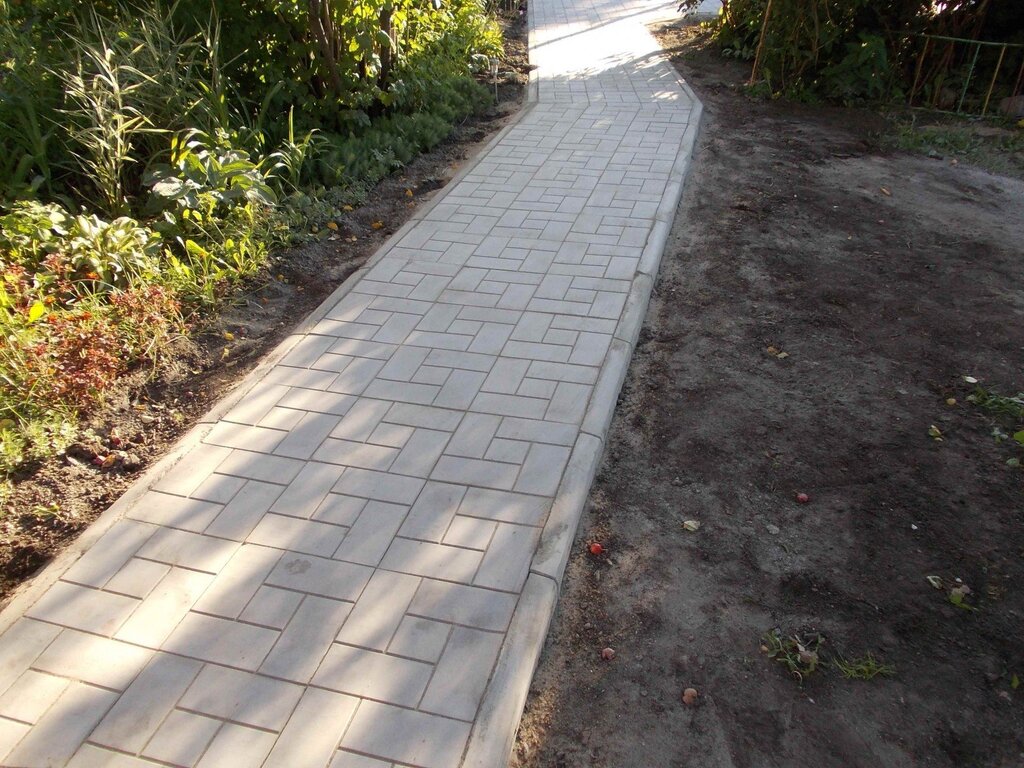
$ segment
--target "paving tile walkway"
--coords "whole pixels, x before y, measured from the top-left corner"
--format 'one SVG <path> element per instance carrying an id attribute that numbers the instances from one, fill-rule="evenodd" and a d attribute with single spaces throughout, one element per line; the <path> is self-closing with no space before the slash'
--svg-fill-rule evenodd
<path id="1" fill-rule="evenodd" d="M 0 645 L 0 764 L 7 766 L 214 766 L 283 768 L 498 767 L 505 761 L 567 555 L 680 192 L 699 106 L 661 56 L 643 21 L 666 7 L 642 1 L 531 0 L 531 55 L 537 67 L 532 105 L 428 211 L 400 232 L 358 280 L 342 288 L 228 412 L 192 435 L 194 444 L 174 465 L 118 505 L 92 531 L 93 544 L 56 562 L 2 615 Z"/>

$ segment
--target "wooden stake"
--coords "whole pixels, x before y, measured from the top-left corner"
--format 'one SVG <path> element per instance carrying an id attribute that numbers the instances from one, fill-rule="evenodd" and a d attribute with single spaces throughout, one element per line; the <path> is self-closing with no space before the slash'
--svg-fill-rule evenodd
<path id="1" fill-rule="evenodd" d="M 748 86 L 752 86 L 755 84 L 760 68 L 769 20 L 771 13 L 773 0 L 768 0 L 765 12 L 763 23 L 752 72 Z"/>

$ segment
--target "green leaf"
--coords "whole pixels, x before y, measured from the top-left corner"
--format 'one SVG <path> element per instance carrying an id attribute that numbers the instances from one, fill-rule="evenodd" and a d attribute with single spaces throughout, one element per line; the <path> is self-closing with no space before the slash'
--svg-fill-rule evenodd
<path id="1" fill-rule="evenodd" d="M 1019 444 L 1024 445 L 1024 430 L 1021 430 L 1013 434 L 1013 439 Z"/>
<path id="2" fill-rule="evenodd" d="M 1013 674 L 1011 678 L 1011 682 L 1010 684 L 1012 689 L 1015 690 L 1020 686 L 1020 680 L 1017 674 Z"/>

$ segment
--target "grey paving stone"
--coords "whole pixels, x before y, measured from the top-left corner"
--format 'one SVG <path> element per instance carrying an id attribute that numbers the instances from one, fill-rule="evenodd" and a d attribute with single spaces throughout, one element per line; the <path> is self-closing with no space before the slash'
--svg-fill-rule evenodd
<path id="1" fill-rule="evenodd" d="M 129 597 L 100 591 L 64 582 L 56 582 L 27 612 L 25 616 L 101 635 L 112 635 L 136 608 L 140 601 Z"/>
<path id="2" fill-rule="evenodd" d="M 79 558 L 63 576 L 64 580 L 92 587 L 101 588 L 128 562 L 133 555 L 157 529 L 154 525 L 127 520 L 123 520 L 116 524 L 91 548 Z"/>
<path id="3" fill-rule="evenodd" d="M 394 764 L 390 761 L 382 760 L 342 750 L 336 753 L 328 768 L 393 768 Z"/>
<path id="4" fill-rule="evenodd" d="M 234 721 L 255 727 L 278 731 L 284 728 L 304 690 L 302 686 L 252 673 L 215 665 L 206 665 L 191 683 L 179 702 L 180 708 Z"/>
<path id="5" fill-rule="evenodd" d="M 306 596 L 295 615 L 281 634 L 277 643 L 260 668 L 263 674 L 303 683 L 308 682 L 317 668 L 352 608 L 351 603 L 314 596 Z"/>
<path id="6" fill-rule="evenodd" d="M 196 603 L 194 609 L 198 611 L 229 618 L 237 618 L 245 608 L 282 556 L 280 550 L 250 544 L 239 547 L 212 584 Z"/>
<path id="7" fill-rule="evenodd" d="M 65 764 L 71 758 L 117 698 L 117 693 L 80 682 L 72 682 L 48 711 L 20 741 L 4 760 L 5 764 L 13 766 L 57 766 Z"/>
<path id="8" fill-rule="evenodd" d="M 497 527 L 497 523 L 493 521 L 457 515 L 452 520 L 442 540 L 446 544 L 481 550 L 486 550 Z"/>
<path id="9" fill-rule="evenodd" d="M 377 400 L 361 399 L 354 404 L 345 417 L 332 432 L 331 436 L 336 438 L 355 441 L 366 441 L 377 427 L 391 407 L 391 403 Z"/>
<path id="10" fill-rule="evenodd" d="M 264 453 L 270 453 L 287 435 L 284 431 L 261 427 L 244 425 L 220 420 L 204 438 L 206 444 L 242 449 Z"/>
<path id="11" fill-rule="evenodd" d="M 495 438 L 492 442 L 485 455 L 484 458 L 490 461 L 499 461 L 517 464 L 522 464 L 529 449 L 530 444 L 522 441 L 513 441 L 502 438 Z"/>
<path id="12" fill-rule="evenodd" d="M 447 445 L 451 433 L 436 430 L 418 429 L 410 437 L 390 467 L 389 471 L 397 475 L 408 475 L 424 478 L 428 476 Z M 453 376 L 461 372 L 455 371 Z"/>
<path id="13" fill-rule="evenodd" d="M 152 768 L 154 764 L 150 761 L 115 752 L 89 744 L 84 744 L 75 754 L 71 761 L 67 764 L 68 768 Z M 0 747 L 0 753 L 2 753 L 2 747 Z"/>
<path id="14" fill-rule="evenodd" d="M 383 446 L 334 438 L 328 438 L 316 452 L 313 457 L 316 461 L 363 469 L 386 471 L 395 459 L 399 452 L 395 449 Z"/>
<path id="15" fill-rule="evenodd" d="M 427 768 L 449 768 L 457 764 L 469 735 L 470 725 L 459 721 L 389 705 L 384 703 L 364 700 L 360 705 L 352 722 L 342 741 L 342 746 L 349 749 Z"/>
<path id="16" fill-rule="evenodd" d="M 550 508 L 551 503 L 550 499 L 532 495 L 505 492 L 487 489 L 469 488 L 457 512 L 461 515 L 497 521 L 536 526 L 542 525 Z"/>
<path id="17" fill-rule="evenodd" d="M 163 644 L 163 650 L 215 663 L 228 664 L 244 669 L 256 670 L 277 640 L 279 633 L 273 630 L 241 623 L 227 619 L 196 613 L 188 613 Z"/>
<path id="18" fill-rule="evenodd" d="M 138 557 L 197 570 L 215 573 L 221 570 L 238 548 L 237 542 L 173 529 L 162 528 L 139 549 Z"/>
<path id="19" fill-rule="evenodd" d="M 377 569 L 336 638 L 338 642 L 379 651 L 387 649 L 420 583 L 420 579 L 406 574 Z"/>
<path id="20" fill-rule="evenodd" d="M 196 714 L 176 710 L 171 712 L 158 729 L 142 752 L 143 756 L 175 765 L 193 766 L 198 760 L 221 726 L 221 721 Z"/>
<path id="21" fill-rule="evenodd" d="M 436 663 L 444 648 L 452 628 L 449 624 L 411 616 L 404 616 L 387 649 L 390 654 L 409 657 L 430 663 Z"/>
<path id="22" fill-rule="evenodd" d="M 558 382 L 544 418 L 549 421 L 577 424 L 582 422 L 589 400 L 592 389 L 591 385 L 562 382 Z"/>
<path id="23" fill-rule="evenodd" d="M 372 568 L 361 565 L 286 552 L 267 579 L 268 584 L 320 596 L 354 602 L 362 591 L 372 574 Z"/>
<path id="24" fill-rule="evenodd" d="M 192 607 L 215 578 L 212 574 L 180 568 L 172 568 L 148 595 L 115 634 L 115 639 L 151 648 L 158 648 Z"/>
<path id="25" fill-rule="evenodd" d="M 455 627 L 420 705 L 421 710 L 464 720 L 473 720 L 502 643 L 503 635 L 461 627 Z"/>
<path id="26" fill-rule="evenodd" d="M 363 498 L 359 498 L 331 493 L 319 506 L 312 518 L 317 520 L 343 526 L 352 526 L 369 500 Z"/>
<path id="27" fill-rule="evenodd" d="M 530 493 L 548 496 L 554 495 L 561 477 L 562 472 L 568 460 L 570 451 L 567 447 L 546 445 L 537 443 L 531 447 L 515 487 L 516 492 Z"/>
<path id="28" fill-rule="evenodd" d="M 464 486 L 434 482 L 427 483 L 399 530 L 399 534 L 405 537 L 440 542 L 466 491 Z"/>
<path id="29" fill-rule="evenodd" d="M 294 482 L 288 486 L 270 507 L 270 511 L 299 518 L 310 518 L 326 499 L 330 490 L 340 477 L 343 471 L 341 467 L 329 464 L 310 462 L 301 471 Z"/>
<path id="30" fill-rule="evenodd" d="M 24 736 L 28 733 L 31 728 L 29 724 L 14 721 L 0 717 L 0 759 L 7 755 Z"/>
<path id="31" fill-rule="evenodd" d="M 412 504 L 425 482 L 417 478 L 390 475 L 386 473 L 355 468 L 348 468 L 334 487 L 333 491 L 341 494 L 400 504 Z"/>
<path id="32" fill-rule="evenodd" d="M 328 651 L 326 656 L 313 678 L 314 685 L 349 694 L 408 707 L 415 706 L 425 690 L 433 669 L 432 665 L 346 645 L 334 644 Z"/>
<path id="33" fill-rule="evenodd" d="M 214 473 L 208 476 L 192 493 L 191 497 L 219 504 L 225 504 L 230 501 L 237 492 L 245 485 L 246 481 L 242 478 Z"/>
<path id="34" fill-rule="evenodd" d="M 210 744 L 196 768 L 260 768 L 274 746 L 277 736 L 271 733 L 231 723 L 225 723 Z"/>
<path id="35" fill-rule="evenodd" d="M 496 532 L 491 540 L 472 584 L 500 590 L 516 592 L 521 590 L 529 572 L 530 564 L 540 536 L 540 529 L 533 527 L 499 523 Z"/>
<path id="36" fill-rule="evenodd" d="M 279 407 L 304 411 L 329 414 L 340 416 L 345 416 L 357 400 L 353 395 L 296 388 L 288 390 L 278 403 Z"/>
<path id="37" fill-rule="evenodd" d="M 493 488 L 511 490 L 516 481 L 519 470 L 517 465 L 453 456 L 442 456 L 431 474 L 431 479 L 443 482 L 478 485 Z"/>
<path id="38" fill-rule="evenodd" d="M 440 390 L 433 402 L 434 405 L 447 408 L 460 409 L 469 408 L 488 375 L 482 372 L 459 370 L 454 370 Z"/>
<path id="39" fill-rule="evenodd" d="M 505 631 L 516 601 L 516 596 L 485 589 L 429 579 L 424 579 L 408 611 L 412 615 L 494 631 Z"/>
<path id="40" fill-rule="evenodd" d="M 409 508 L 405 506 L 377 501 L 370 501 L 364 507 L 333 555 L 337 559 L 369 566 L 378 566 L 392 539 L 404 520 Z"/>
<path id="41" fill-rule="evenodd" d="M 366 442 L 368 442 L 378 445 L 382 445 L 395 448 L 403 448 L 414 432 L 413 428 L 401 425 L 390 424 L 385 423 L 377 426 Z"/>
<path id="42" fill-rule="evenodd" d="M 292 618 L 303 598 L 302 594 L 287 590 L 264 586 L 257 591 L 239 617 L 240 620 L 277 629 L 283 629 Z"/>
<path id="43" fill-rule="evenodd" d="M 184 496 L 189 496 L 222 463 L 232 454 L 231 449 L 218 446 L 202 445 L 190 451 L 176 463 L 166 475 L 153 485 L 152 490 Z"/>
<path id="44" fill-rule="evenodd" d="M 264 516 L 248 538 L 248 542 L 274 548 L 322 556 L 331 556 L 345 536 L 346 529 L 335 525 L 311 520 L 305 520 L 270 513 Z"/>
<path id="45" fill-rule="evenodd" d="M 14 719 L 34 724 L 59 697 L 67 687 L 70 681 L 66 678 L 52 675 L 32 670 L 28 670 L 22 674 L 0 699 L 0 717 Z"/>
<path id="46" fill-rule="evenodd" d="M 394 538 L 381 564 L 382 568 L 415 575 L 436 578 L 441 578 L 463 583 L 471 583 L 482 558 L 479 551 L 429 542 L 402 538 Z"/>
<path id="47" fill-rule="evenodd" d="M 290 483 L 297 475 L 303 466 L 303 462 L 285 457 L 271 456 L 238 449 L 231 451 L 230 455 L 215 468 L 217 472 L 255 480 L 285 484 Z"/>
<path id="48" fill-rule="evenodd" d="M 302 459 L 309 459 L 332 431 L 340 421 L 340 417 L 331 414 L 315 413 L 308 413 L 295 425 L 273 451 L 277 455 L 285 456 Z"/>
<path id="49" fill-rule="evenodd" d="M 148 665 L 136 678 L 102 720 L 89 738 L 96 743 L 133 753 L 140 751 L 200 671 L 202 663 L 196 660 L 162 653 L 154 654 Z"/>
<path id="50" fill-rule="evenodd" d="M 272 507 L 285 490 L 284 486 L 271 483 L 249 480 L 207 527 L 204 532 L 208 535 L 238 541 L 244 541 L 267 511 Z"/>
<path id="51" fill-rule="evenodd" d="M 309 688 L 304 693 L 288 723 L 285 727 L 263 768 L 323 768 L 331 758 L 359 703 L 359 699 L 331 691 Z"/>
<path id="52" fill-rule="evenodd" d="M 573 425 L 548 422 L 542 420 L 511 417 L 503 419 L 497 433 L 497 437 L 567 446 L 571 446 L 575 441 L 578 429 Z"/>

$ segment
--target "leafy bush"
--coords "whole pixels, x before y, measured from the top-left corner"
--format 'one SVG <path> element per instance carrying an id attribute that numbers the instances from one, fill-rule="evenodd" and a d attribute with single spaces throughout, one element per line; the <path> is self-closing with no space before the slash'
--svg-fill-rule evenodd
<path id="1" fill-rule="evenodd" d="M 846 102 L 887 99 L 900 96 L 914 82 L 917 48 L 910 44 L 913 34 L 928 33 L 967 39 L 1024 41 L 1024 3 L 994 3 L 984 0 L 938 3 L 927 0 L 773 0 L 769 11 L 769 0 L 723 0 L 723 12 L 714 26 L 717 39 L 726 54 L 751 61 L 761 47 L 759 76 L 771 92 L 800 96 L 822 96 Z"/>

